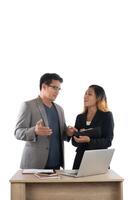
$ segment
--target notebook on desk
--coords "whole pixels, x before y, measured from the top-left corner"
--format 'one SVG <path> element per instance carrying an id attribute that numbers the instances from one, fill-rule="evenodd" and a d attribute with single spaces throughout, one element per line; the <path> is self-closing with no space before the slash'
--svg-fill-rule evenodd
<path id="1" fill-rule="evenodd" d="M 85 151 L 81 162 L 80 167 L 78 170 L 64 170 L 62 173 L 62 175 L 72 176 L 75 177 L 79 177 L 92 175 L 96 175 L 100 174 L 107 173 L 114 151 L 114 149 L 103 149 L 99 150 L 91 150 Z"/>

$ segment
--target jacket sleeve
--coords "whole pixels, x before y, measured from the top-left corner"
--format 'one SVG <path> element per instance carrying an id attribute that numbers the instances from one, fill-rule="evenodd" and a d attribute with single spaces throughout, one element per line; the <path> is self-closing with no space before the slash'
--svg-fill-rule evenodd
<path id="1" fill-rule="evenodd" d="M 54 105 L 56 105 L 59 116 L 60 129 L 62 137 L 62 140 L 69 142 L 71 137 L 67 135 L 67 127 L 65 118 L 64 111 L 62 107 L 56 104 Z"/>
<path id="2" fill-rule="evenodd" d="M 78 130 L 80 130 L 80 128 L 79 124 L 81 124 L 79 114 L 76 118 L 75 124 L 75 128 Z M 72 136 L 72 145 L 76 147 L 80 146 L 79 145 L 79 143 L 75 142 L 74 138 Z"/>
<path id="3" fill-rule="evenodd" d="M 30 126 L 31 122 L 31 112 L 29 107 L 27 103 L 25 102 L 24 102 L 21 108 L 18 118 L 14 134 L 16 138 L 16 139 L 20 140 L 29 141 L 36 142 L 37 138 L 34 131 L 35 127 L 32 127 Z"/>
<path id="4" fill-rule="evenodd" d="M 112 144 L 112 142 L 114 134 L 113 132 L 114 128 L 114 123 L 113 116 L 111 112 L 107 112 L 104 118 L 103 123 L 101 128 L 101 132 L 102 136 L 99 138 L 91 138 L 90 142 L 88 143 L 81 144 L 85 146 L 87 150 L 94 149 L 104 149 L 110 147 Z"/>

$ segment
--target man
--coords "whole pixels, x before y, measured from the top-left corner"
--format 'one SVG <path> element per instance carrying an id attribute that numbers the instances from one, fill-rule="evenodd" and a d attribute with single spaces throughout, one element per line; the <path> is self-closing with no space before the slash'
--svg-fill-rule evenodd
<path id="1" fill-rule="evenodd" d="M 23 103 L 23 105 L 16 124 L 15 135 L 17 139 L 26 141 L 23 153 L 20 167 L 23 169 L 33 168 L 58 169 L 62 166 L 64 169 L 64 140 L 69 140 L 68 136 L 72 136 L 75 128 L 66 126 L 64 116 L 63 109 L 58 105 L 54 101 L 59 93 L 61 84 L 63 80 L 58 74 L 52 73 L 45 73 L 40 79 L 40 94 L 38 98 Z"/>

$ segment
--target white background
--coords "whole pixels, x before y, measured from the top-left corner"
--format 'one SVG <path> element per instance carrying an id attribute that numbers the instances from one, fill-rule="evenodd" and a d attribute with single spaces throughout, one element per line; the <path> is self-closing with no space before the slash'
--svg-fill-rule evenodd
<path id="1" fill-rule="evenodd" d="M 9 180 L 14 173 L 19 169 L 20 160 L 24 142 L 16 140 L 14 136 L 14 129 L 18 113 L 22 102 L 36 97 L 39 93 L 39 80 L 41 75 L 47 72 L 57 72 L 64 80 L 61 91 L 56 101 L 64 108 L 67 125 L 74 125 L 76 115 L 82 111 L 83 107 L 83 96 L 85 91 L 90 84 L 98 84 L 104 87 L 107 95 L 109 106 L 114 115 L 115 125 L 115 134 L 112 146 L 116 149 L 111 165 L 114 170 L 124 178 L 124 200 L 134 199 L 133 186 L 133 174 L 134 169 L 133 162 L 133 150 L 134 130 L 133 126 L 134 100 L 133 90 L 134 78 L 132 71 L 134 64 L 134 6 L 133 1 L 127 0 L 86 1 L 82 0 L 42 1 L 16 0 L 1 0 L 0 4 L 0 103 L 0 195 L 1 199 L 6 200 L 10 199 L 10 187 Z M 72 166 L 75 153 L 75 149 L 70 144 L 66 144 L 65 149 L 66 168 L 71 168 Z"/>

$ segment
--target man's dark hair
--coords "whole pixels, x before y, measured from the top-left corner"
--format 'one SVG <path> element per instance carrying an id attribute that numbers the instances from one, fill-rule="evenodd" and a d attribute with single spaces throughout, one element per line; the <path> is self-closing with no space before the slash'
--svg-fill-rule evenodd
<path id="1" fill-rule="evenodd" d="M 44 83 L 47 85 L 50 85 L 53 79 L 54 80 L 58 80 L 61 84 L 63 81 L 63 80 L 58 74 L 54 73 L 45 73 L 45 74 L 41 76 L 40 81 L 40 91 L 42 87 L 43 82 Z"/>

